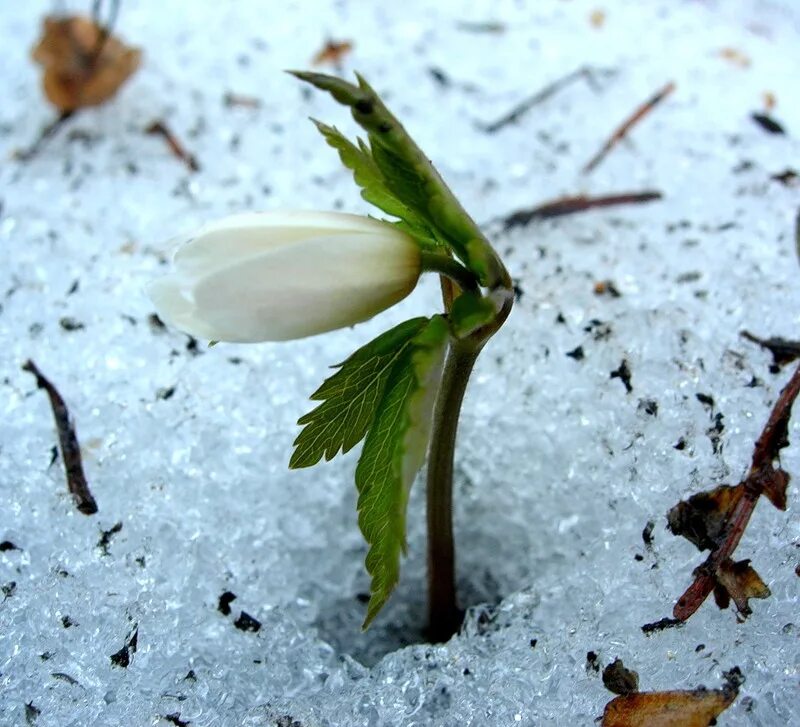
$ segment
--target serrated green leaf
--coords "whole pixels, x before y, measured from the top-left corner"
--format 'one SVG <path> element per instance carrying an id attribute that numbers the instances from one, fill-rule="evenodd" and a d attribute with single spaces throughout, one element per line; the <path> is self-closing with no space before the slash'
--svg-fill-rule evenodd
<path id="1" fill-rule="evenodd" d="M 398 228 L 415 239 L 423 249 L 432 251 L 442 247 L 446 244 L 438 239 L 434 231 L 421 223 L 415 223 L 408 220 L 401 220 L 392 223 Z"/>
<path id="2" fill-rule="evenodd" d="M 488 324 L 496 317 L 497 311 L 493 302 L 488 298 L 466 290 L 454 300 L 450 313 L 451 323 L 454 335 L 458 338 L 464 338 L 479 328 Z"/>
<path id="3" fill-rule="evenodd" d="M 412 340 L 393 369 L 366 439 L 356 471 L 356 484 L 358 492 L 359 525 L 369 546 L 366 567 L 372 578 L 370 599 L 363 628 L 367 628 L 387 600 L 399 579 L 400 557 L 405 550 L 405 523 L 409 489 L 424 459 L 429 439 L 432 408 L 437 394 L 449 333 L 447 321 L 437 314 Z"/>
<path id="4" fill-rule="evenodd" d="M 337 151 L 343 164 L 353 172 L 354 180 L 361 189 L 363 198 L 388 214 L 405 220 L 411 211 L 391 193 L 386 187 L 381 170 L 375 162 L 368 147 L 359 139 L 358 147 L 350 141 L 336 128 L 315 120 L 313 121 L 329 145 Z"/>
<path id="5" fill-rule="evenodd" d="M 291 72 L 298 78 L 328 92 L 340 103 L 349 106 L 354 119 L 369 135 L 372 157 L 383 175 L 387 188 L 396 197 L 434 232 L 434 238 L 445 242 L 470 270 L 476 274 L 482 286 L 491 287 L 507 284 L 507 273 L 480 229 L 466 212 L 425 155 L 367 82 L 357 74 L 358 87 L 339 78 L 317 73 Z"/>
<path id="6" fill-rule="evenodd" d="M 420 317 L 404 322 L 381 335 L 358 350 L 339 366 L 339 370 L 325 381 L 310 398 L 323 403 L 299 419 L 298 424 L 305 426 L 294 442 L 295 449 L 290 461 L 290 468 L 313 467 L 323 456 L 329 461 L 340 451 L 347 452 L 364 438 L 375 416 L 376 409 L 394 367 L 410 342 L 428 322 L 428 318 Z"/>
<path id="7" fill-rule="evenodd" d="M 430 196 L 424 175 L 418 170 L 412 161 L 392 148 L 381 143 L 374 135 L 370 133 L 369 138 L 375 165 L 382 173 L 386 186 L 395 197 L 401 200 L 424 219 L 430 219 L 430 214 L 428 207 Z"/>
<path id="8" fill-rule="evenodd" d="M 424 247 L 429 249 L 444 244 L 436 239 L 435 234 L 416 213 L 405 204 L 388 187 L 382 171 L 373 157 L 371 149 L 362 139 L 358 139 L 358 145 L 353 144 L 336 128 L 315 120 L 313 121 L 330 146 L 337 151 L 344 166 L 353 172 L 354 181 L 361 189 L 361 195 L 366 201 L 401 221 L 394 224 L 417 240 Z"/>

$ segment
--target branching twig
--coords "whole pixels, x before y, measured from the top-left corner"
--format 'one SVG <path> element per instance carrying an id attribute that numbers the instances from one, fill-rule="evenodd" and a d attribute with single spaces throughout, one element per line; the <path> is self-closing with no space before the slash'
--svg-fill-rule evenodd
<path id="1" fill-rule="evenodd" d="M 759 497 L 764 494 L 778 507 L 785 508 L 785 489 L 789 479 L 788 473 L 772 465 L 779 454 L 779 450 L 788 445 L 788 426 L 794 401 L 800 393 L 800 368 L 798 368 L 782 391 L 755 446 L 750 470 L 747 476 L 739 485 L 744 491 L 728 516 L 722 530 L 724 537 L 719 545 L 695 572 L 695 580 L 678 600 L 673 610 L 673 615 L 682 621 L 687 620 L 700 606 L 717 585 L 717 575 L 722 564 L 729 559 L 736 548 L 746 528 Z"/>
<path id="2" fill-rule="evenodd" d="M 165 140 L 175 157 L 184 162 L 191 172 L 197 172 L 200 168 L 195 156 L 188 152 L 162 120 L 156 120 L 145 129 L 145 133 L 152 135 L 159 135 Z"/>
<path id="3" fill-rule="evenodd" d="M 623 139 L 633 127 L 649 113 L 667 96 L 676 88 L 674 82 L 670 82 L 660 90 L 641 106 L 618 127 L 592 159 L 587 163 L 583 169 L 583 173 L 589 173 L 600 163 L 611 150 L 617 144 Z"/>
<path id="4" fill-rule="evenodd" d="M 73 423 L 71 422 L 68 409 L 61 395 L 52 383 L 43 376 L 33 361 L 29 360 L 21 367 L 36 377 L 37 386 L 45 390 L 49 397 L 58 433 L 61 452 L 66 474 L 68 489 L 73 496 L 78 510 L 82 513 L 88 515 L 95 514 L 98 510 L 96 502 L 89 489 L 82 466 L 80 448 Z"/>
<path id="5" fill-rule="evenodd" d="M 661 192 L 652 190 L 642 192 L 628 193 L 591 197 L 586 195 L 566 196 L 538 205 L 534 208 L 517 211 L 499 220 L 506 230 L 525 225 L 536 219 L 545 219 L 557 217 L 598 208 L 627 204 L 638 204 L 658 200 L 663 196 Z"/>

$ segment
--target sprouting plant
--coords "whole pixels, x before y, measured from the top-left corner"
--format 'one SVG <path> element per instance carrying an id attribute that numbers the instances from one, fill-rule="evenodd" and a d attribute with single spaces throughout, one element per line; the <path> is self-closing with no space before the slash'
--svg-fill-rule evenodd
<path id="1" fill-rule="evenodd" d="M 393 219 L 385 221 L 345 214 L 296 212 L 241 215 L 212 224 L 191 236 L 175 255 L 175 273 L 152 284 L 151 295 L 162 317 L 187 331 L 212 340 L 247 342 L 299 338 L 361 322 L 399 301 L 413 289 L 422 271 L 440 275 L 445 312 L 402 322 L 353 353 L 311 397 L 320 404 L 298 421 L 302 425 L 289 466 L 308 467 L 364 442 L 355 475 L 358 498 L 359 525 L 369 546 L 365 565 L 372 579 L 365 629 L 387 601 L 398 580 L 401 556 L 405 551 L 406 512 L 409 490 L 428 453 L 427 490 L 429 637 L 435 641 L 447 639 L 459 628 L 461 616 L 456 600 L 452 508 L 453 459 L 459 413 L 469 377 L 481 349 L 509 316 L 514 297 L 511 279 L 500 258 L 407 132 L 363 78 L 355 85 L 325 74 L 294 72 L 297 77 L 330 94 L 349 109 L 368 137 L 353 143 L 332 126 L 314 123 L 353 174 L 364 198 Z"/>

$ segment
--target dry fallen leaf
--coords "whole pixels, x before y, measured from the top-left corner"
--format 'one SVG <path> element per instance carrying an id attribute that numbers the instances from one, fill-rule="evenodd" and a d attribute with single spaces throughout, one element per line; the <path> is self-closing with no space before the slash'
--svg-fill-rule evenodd
<path id="1" fill-rule="evenodd" d="M 714 591 L 715 599 L 720 608 L 727 608 L 729 600 L 733 600 L 739 613 L 746 617 L 752 612 L 749 606 L 749 598 L 765 599 L 771 595 L 770 590 L 751 566 L 749 559 L 736 562 L 726 558 L 720 565 L 715 574 L 717 585 Z"/>
<path id="2" fill-rule="evenodd" d="M 57 17 L 49 16 L 44 19 L 43 35 L 32 52 L 32 58 L 44 68 L 43 87 L 48 100 L 63 113 L 69 113 L 84 107 L 102 104 L 113 96 L 121 86 L 138 68 L 141 58 L 141 50 L 128 46 L 90 19 L 80 16 Z"/>
<path id="3" fill-rule="evenodd" d="M 609 690 L 619 695 L 625 695 L 637 692 L 639 683 L 638 673 L 632 670 L 626 668 L 621 660 L 618 657 L 614 662 L 605 667 L 603 671 L 602 678 L 604 686 Z"/>
<path id="4" fill-rule="evenodd" d="M 746 68 L 750 66 L 751 62 L 750 58 L 742 52 L 734 48 L 726 47 L 719 50 L 719 56 L 733 65 L 742 68 Z"/>
<path id="5" fill-rule="evenodd" d="M 699 689 L 689 691 L 639 692 L 617 697 L 607 704 L 603 716 L 602 727 L 708 727 L 732 703 L 737 694 L 733 689 L 711 690 Z"/>
<path id="6" fill-rule="evenodd" d="M 606 14 L 604 10 L 600 9 L 595 9 L 590 13 L 589 18 L 590 25 L 594 28 L 598 29 L 604 26 L 606 18 Z"/>
<path id="7" fill-rule="evenodd" d="M 786 491 L 791 476 L 774 462 L 780 460 L 780 450 L 789 445 L 789 426 L 793 404 L 800 394 L 800 366 L 782 390 L 755 445 L 750 469 L 744 480 L 734 487 L 724 485 L 707 492 L 697 494 L 673 507 L 667 515 L 670 529 L 694 543 L 700 550 L 709 549 L 712 553 L 693 573 L 694 580 L 677 601 L 673 609 L 673 617 L 685 622 L 713 591 L 718 607 L 726 608 L 732 598 L 742 618 L 750 613 L 749 598 L 768 598 L 770 591 L 746 560 L 735 563 L 731 558 L 746 529 L 758 500 L 763 494 L 778 510 L 786 509 Z M 764 346 L 767 342 L 743 331 L 743 336 Z M 786 342 L 781 340 L 780 351 Z"/>
<path id="8" fill-rule="evenodd" d="M 321 65 L 327 63 L 334 65 L 338 65 L 344 57 L 352 50 L 353 46 L 352 41 L 335 41 L 329 39 L 320 51 L 316 53 L 312 60 L 312 65 Z"/>
<path id="9" fill-rule="evenodd" d="M 735 486 L 721 485 L 709 491 L 695 494 L 685 501 L 681 501 L 670 510 L 667 515 L 669 529 L 676 535 L 684 536 L 700 550 L 714 550 L 727 534 L 728 520 L 744 493 L 744 486 L 740 484 Z"/>

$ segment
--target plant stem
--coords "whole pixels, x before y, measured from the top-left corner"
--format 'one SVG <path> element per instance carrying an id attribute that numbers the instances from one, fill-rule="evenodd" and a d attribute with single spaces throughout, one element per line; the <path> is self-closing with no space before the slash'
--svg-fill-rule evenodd
<path id="1" fill-rule="evenodd" d="M 478 283 L 474 274 L 458 262 L 447 255 L 423 251 L 420 253 L 421 259 L 421 267 L 423 272 L 435 272 L 450 279 L 459 285 L 462 289 L 476 291 L 478 290 Z"/>
<path id="2" fill-rule="evenodd" d="M 429 609 L 428 636 L 432 642 L 446 641 L 459 629 L 463 615 L 457 605 L 455 579 L 455 559 L 452 514 L 452 490 L 455 442 L 461 406 L 469 377 L 481 348 L 472 342 L 453 340 L 447 355 L 433 417 L 431 444 L 428 461 L 427 484 L 428 570 Z"/>

